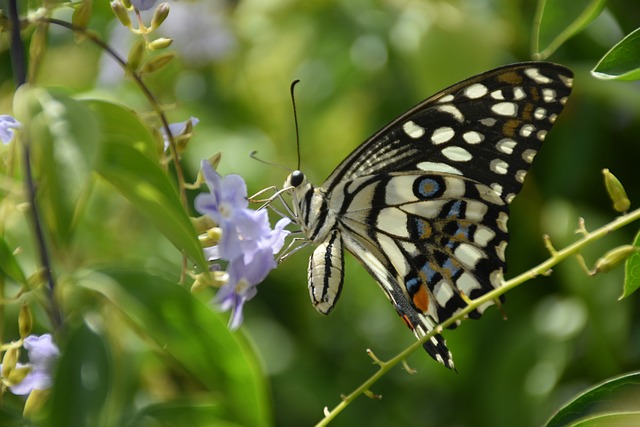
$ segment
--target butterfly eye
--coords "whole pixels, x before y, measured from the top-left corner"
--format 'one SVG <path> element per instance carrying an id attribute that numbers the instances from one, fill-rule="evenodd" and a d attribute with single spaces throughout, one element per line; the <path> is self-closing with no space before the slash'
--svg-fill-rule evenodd
<path id="1" fill-rule="evenodd" d="M 294 187 L 297 187 L 302 184 L 305 178 L 304 174 L 300 171 L 296 170 L 297 171 L 292 172 L 289 179 L 290 184 Z"/>

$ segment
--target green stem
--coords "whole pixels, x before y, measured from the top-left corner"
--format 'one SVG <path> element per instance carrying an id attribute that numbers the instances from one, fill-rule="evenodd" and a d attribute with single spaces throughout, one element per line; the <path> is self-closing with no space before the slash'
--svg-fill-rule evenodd
<path id="1" fill-rule="evenodd" d="M 550 258 L 527 271 L 507 281 L 500 287 L 474 300 L 468 305 L 453 316 L 440 324 L 422 338 L 388 361 L 377 361 L 379 369 L 361 385 L 348 395 L 344 397 L 340 403 L 330 411 L 326 411 L 323 419 L 317 423 L 316 427 L 326 426 L 331 421 L 353 401 L 359 396 L 368 392 L 373 384 L 396 365 L 404 360 L 415 351 L 425 342 L 433 336 L 454 323 L 462 320 L 471 312 L 487 302 L 498 299 L 503 294 L 527 281 L 547 272 L 553 267 L 570 256 L 578 254 L 583 248 L 622 227 L 640 219 L 640 208 L 622 216 L 602 227 L 586 235 L 574 243 L 559 251 L 553 251 Z"/>

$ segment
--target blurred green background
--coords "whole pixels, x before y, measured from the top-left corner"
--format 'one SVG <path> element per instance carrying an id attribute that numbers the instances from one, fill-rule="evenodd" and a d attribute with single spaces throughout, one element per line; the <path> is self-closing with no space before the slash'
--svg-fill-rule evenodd
<path id="1" fill-rule="evenodd" d="M 289 93 L 291 80 L 302 79 L 296 91 L 301 140 L 302 169 L 317 186 L 355 146 L 396 116 L 433 93 L 464 78 L 504 64 L 531 59 L 532 31 L 536 2 L 504 0 L 445 1 L 371 0 L 295 1 L 291 0 L 169 2 L 172 10 L 161 32 L 172 39 L 179 57 L 170 67 L 146 79 L 159 100 L 168 106 L 170 121 L 200 118 L 183 163 L 193 180 L 201 160 L 221 150 L 220 174 L 239 173 L 247 180 L 250 194 L 270 185 L 281 185 L 288 172 L 250 160 L 247 153 L 256 149 L 260 158 L 295 169 L 296 165 L 295 135 Z M 459 372 L 450 372 L 419 351 L 407 360 L 415 375 L 396 368 L 377 383 L 372 391 L 383 396 L 382 401 L 359 397 L 331 425 L 480 426 L 539 425 L 564 402 L 588 385 L 640 367 L 640 320 L 637 294 L 620 302 L 623 269 L 588 278 L 571 258 L 557 267 L 550 276 L 537 278 L 508 293 L 503 309 L 509 321 L 496 309 L 489 309 L 482 320 L 465 322 L 456 330 L 444 333 Z M 601 168 L 609 168 L 625 185 L 634 209 L 640 200 L 638 169 L 640 157 L 640 87 L 637 82 L 600 82 L 588 74 L 601 56 L 640 23 L 640 9 L 634 0 L 612 1 L 603 15 L 548 59 L 575 70 L 574 92 L 537 158 L 519 197 L 512 203 L 507 279 L 548 258 L 541 236 L 547 232 L 558 249 L 575 240 L 579 217 L 584 217 L 590 230 L 615 218 L 602 183 Z M 414 340 L 372 278 L 348 255 L 344 290 L 339 304 L 327 318 L 317 314 L 309 302 L 305 269 L 311 248 L 305 248 L 281 265 L 259 288 L 258 296 L 245 306 L 245 326 L 240 330 L 254 345 L 269 380 L 276 426 L 310 425 L 321 419 L 324 406 L 332 407 L 375 371 L 364 349 L 368 349 L 384 360 L 405 348 Z M 70 33 L 51 27 L 48 53 L 44 58 L 36 80 L 40 85 L 67 86 L 85 95 L 116 99 L 143 112 L 150 110 L 143 97 L 106 56 L 88 43 L 76 45 Z M 107 218 L 94 200 L 95 222 L 128 229 L 127 235 L 114 240 L 109 230 L 91 235 L 95 252 L 83 255 L 97 262 L 122 259 L 178 275 L 180 258 L 174 249 L 149 239 L 150 226 L 124 202 L 109 202 L 120 214 Z M 95 2 L 91 24 L 126 57 L 131 37 L 114 19 L 106 1 Z M 584 254 L 589 264 L 612 247 L 630 242 L 639 227 L 632 225 L 591 246 Z M 0 112 L 10 111 L 12 84 L 5 40 L 0 55 Z"/>

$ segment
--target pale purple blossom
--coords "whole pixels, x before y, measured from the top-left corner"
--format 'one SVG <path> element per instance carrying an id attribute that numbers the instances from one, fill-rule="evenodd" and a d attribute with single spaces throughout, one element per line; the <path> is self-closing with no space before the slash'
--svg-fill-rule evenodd
<path id="1" fill-rule="evenodd" d="M 153 7 L 157 1 L 158 0 L 130 0 L 130 3 L 137 9 L 141 11 L 147 10 Z"/>
<path id="2" fill-rule="evenodd" d="M 16 368 L 30 367 L 30 370 L 26 377 L 19 383 L 10 387 L 11 392 L 16 395 L 28 395 L 34 390 L 42 390 L 51 388 L 52 384 L 52 375 L 53 364 L 60 354 L 58 347 L 53 343 L 51 334 L 45 334 L 40 336 L 31 335 L 24 339 L 24 347 L 28 352 L 29 360 L 30 364 L 24 365 L 18 363 Z"/>
<path id="3" fill-rule="evenodd" d="M 290 232 L 284 229 L 290 222 L 290 218 L 281 218 L 271 230 L 267 210 L 254 211 L 248 208 L 246 185 L 241 177 L 236 175 L 219 176 L 207 162 L 203 162 L 202 169 L 211 193 L 198 195 L 195 202 L 196 208 L 199 212 L 210 216 L 223 231 L 218 245 L 205 249 L 205 254 L 209 261 L 223 260 L 228 262 L 227 269 L 228 281 L 218 292 L 214 302 L 224 311 L 231 310 L 230 329 L 236 329 L 242 323 L 243 317 L 242 311 L 245 302 L 253 298 L 256 294 L 258 285 L 277 264 L 274 257 L 283 247 L 285 238 Z"/>
<path id="4" fill-rule="evenodd" d="M 187 125 L 190 120 L 193 128 L 199 123 L 199 119 L 192 116 L 189 120 L 181 122 L 169 124 L 169 129 L 174 138 L 179 135 L 183 134 L 186 130 Z M 164 148 L 165 152 L 168 148 L 170 143 L 168 136 L 164 127 L 160 128 L 163 137 L 164 143 Z"/>
<path id="5" fill-rule="evenodd" d="M 13 138 L 16 129 L 22 128 L 22 124 L 18 120 L 13 117 L 9 115 L 0 115 L 0 139 L 3 144 L 8 144 Z"/>

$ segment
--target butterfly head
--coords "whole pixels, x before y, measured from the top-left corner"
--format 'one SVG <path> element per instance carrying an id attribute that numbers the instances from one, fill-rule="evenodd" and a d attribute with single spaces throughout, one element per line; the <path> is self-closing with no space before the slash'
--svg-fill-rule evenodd
<path id="1" fill-rule="evenodd" d="M 303 186 L 307 181 L 305 175 L 300 170 L 295 170 L 288 176 L 284 184 L 284 188 L 292 187 L 295 189 Z"/>

